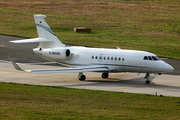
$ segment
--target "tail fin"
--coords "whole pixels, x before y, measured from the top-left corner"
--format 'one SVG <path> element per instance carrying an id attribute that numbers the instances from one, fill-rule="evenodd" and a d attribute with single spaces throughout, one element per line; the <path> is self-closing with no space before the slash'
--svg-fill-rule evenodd
<path id="1" fill-rule="evenodd" d="M 24 43 L 35 42 L 39 42 L 39 47 L 41 48 L 45 48 L 60 47 L 65 47 L 65 46 L 56 36 L 49 26 L 44 19 L 46 17 L 45 15 L 37 14 L 35 15 L 34 16 L 35 22 L 38 35 L 38 38 L 32 39 L 21 40 L 11 41 L 9 42 L 18 43 Z"/>

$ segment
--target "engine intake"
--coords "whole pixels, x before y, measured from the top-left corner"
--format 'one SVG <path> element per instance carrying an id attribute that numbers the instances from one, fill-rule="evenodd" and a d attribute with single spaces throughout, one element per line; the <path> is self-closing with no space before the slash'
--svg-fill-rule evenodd
<path id="1" fill-rule="evenodd" d="M 71 53 L 69 49 L 66 49 L 65 51 L 65 55 L 64 53 L 65 57 L 70 58 L 71 57 Z"/>

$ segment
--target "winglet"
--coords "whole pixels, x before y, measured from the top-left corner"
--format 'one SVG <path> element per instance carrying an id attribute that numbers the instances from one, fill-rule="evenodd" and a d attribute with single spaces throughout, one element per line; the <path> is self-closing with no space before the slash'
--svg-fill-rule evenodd
<path id="1" fill-rule="evenodd" d="M 121 48 L 120 49 L 117 45 L 116 48 L 120 50 Z"/>
<path id="2" fill-rule="evenodd" d="M 22 71 L 25 71 L 19 67 L 8 54 L 9 61 L 10 60 L 13 65 L 15 69 Z"/>

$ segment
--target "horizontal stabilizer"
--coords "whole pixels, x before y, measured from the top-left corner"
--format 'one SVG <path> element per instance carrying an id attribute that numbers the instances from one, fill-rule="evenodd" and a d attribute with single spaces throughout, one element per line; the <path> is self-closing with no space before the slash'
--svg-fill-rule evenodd
<path id="1" fill-rule="evenodd" d="M 33 39 L 27 39 L 19 40 L 11 41 L 9 42 L 16 43 L 27 43 L 40 42 L 51 42 L 53 41 L 43 38 L 35 38 Z"/>
<path id="2" fill-rule="evenodd" d="M 85 68 L 74 68 L 60 69 L 53 69 L 39 70 L 24 70 L 19 67 L 13 60 L 9 55 L 8 57 L 12 63 L 15 68 L 16 69 L 22 71 L 34 73 L 63 73 L 78 72 L 101 72 L 99 71 L 104 72 L 108 72 L 109 70 L 109 68 L 105 67 L 99 67 Z"/>

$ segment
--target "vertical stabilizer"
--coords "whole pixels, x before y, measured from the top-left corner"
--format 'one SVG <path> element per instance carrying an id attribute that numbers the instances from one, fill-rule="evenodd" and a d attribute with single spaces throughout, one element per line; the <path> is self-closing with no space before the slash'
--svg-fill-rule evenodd
<path id="1" fill-rule="evenodd" d="M 55 34 L 51 29 L 44 19 L 46 16 L 44 15 L 39 14 L 35 14 L 34 17 L 37 30 L 38 36 L 40 38 L 45 39 L 51 42 L 40 42 L 39 47 L 44 48 L 60 47 L 64 47 L 65 45 L 59 40 Z"/>

